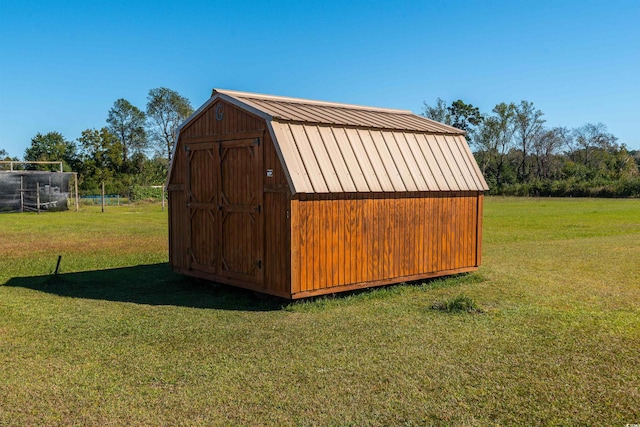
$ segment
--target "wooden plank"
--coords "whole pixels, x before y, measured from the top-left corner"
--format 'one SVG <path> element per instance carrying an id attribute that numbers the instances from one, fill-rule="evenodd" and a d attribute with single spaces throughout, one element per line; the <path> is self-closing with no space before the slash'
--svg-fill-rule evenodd
<path id="1" fill-rule="evenodd" d="M 363 199 L 359 198 L 354 200 L 354 205 L 356 210 L 355 217 L 355 234 L 354 238 L 356 246 L 355 251 L 355 257 L 354 264 L 356 268 L 356 281 L 361 282 L 366 281 L 364 272 L 368 261 L 364 255 L 364 247 L 363 216 L 364 215 L 363 208 Z"/>
<path id="2" fill-rule="evenodd" d="M 290 296 L 294 299 L 305 298 L 333 293 L 350 291 L 360 289 L 376 287 L 387 285 L 420 280 L 457 274 L 475 271 L 477 271 L 478 267 L 469 267 L 467 268 L 462 268 L 417 274 L 408 276 L 388 278 L 370 282 L 352 283 L 341 286 L 310 291 L 295 293 Z"/>
<path id="3" fill-rule="evenodd" d="M 464 231 L 465 241 L 465 257 L 464 266 L 470 266 L 474 265 L 471 258 L 472 248 L 472 243 L 473 229 L 471 225 L 473 220 L 473 211 L 471 203 L 472 199 L 469 195 L 465 195 L 464 199 L 465 209 L 465 227 Z"/>
<path id="4" fill-rule="evenodd" d="M 408 206 L 407 214 L 409 217 L 409 223 L 406 231 L 407 235 L 407 239 L 411 241 L 413 247 L 411 253 L 409 265 L 410 273 L 412 274 L 416 274 L 420 272 L 418 259 L 420 248 L 418 244 L 418 234 L 417 236 L 418 228 L 417 218 L 418 216 L 416 198 L 411 196 L 407 201 Z"/>
<path id="5" fill-rule="evenodd" d="M 477 229 L 476 234 L 477 238 L 476 245 L 476 262 L 475 264 L 477 268 L 481 265 L 482 251 L 482 233 L 483 211 L 483 199 L 484 197 L 482 193 L 479 193 L 477 197 Z"/>
<path id="6" fill-rule="evenodd" d="M 340 262 L 338 249 L 339 247 L 339 237 L 338 200 L 330 200 L 330 223 L 331 241 L 329 249 L 330 257 L 331 279 L 329 285 L 330 287 L 340 285 Z"/>
<path id="7" fill-rule="evenodd" d="M 314 208 L 317 214 L 314 232 L 315 249 L 317 250 L 317 279 L 314 284 L 314 289 L 324 288 L 327 287 L 327 256 L 326 229 L 325 227 L 327 219 L 326 212 L 326 203 L 323 201 L 314 201 Z"/>
<path id="8" fill-rule="evenodd" d="M 303 218 L 299 212 L 300 202 L 294 199 L 289 201 L 290 215 L 290 243 L 291 253 L 290 257 L 291 271 L 291 282 L 290 289 L 292 294 L 300 292 L 302 289 L 303 274 L 302 263 L 304 239 L 302 235 L 303 231 Z"/>
<path id="9" fill-rule="evenodd" d="M 338 283 L 342 284 L 346 283 L 346 275 L 345 271 L 346 267 L 346 257 L 345 255 L 346 251 L 345 247 L 346 233 L 345 231 L 346 227 L 346 215 L 345 200 L 341 198 L 337 201 L 338 207 L 337 217 L 338 227 Z"/>
<path id="10" fill-rule="evenodd" d="M 315 274 L 316 265 L 314 265 L 314 260 L 315 256 L 314 252 L 315 248 L 314 233 L 315 213 L 310 200 L 306 200 L 302 204 L 304 207 L 304 214 L 306 217 L 306 226 L 304 231 L 306 240 L 305 245 L 305 256 L 304 263 L 302 267 L 305 272 L 305 281 L 302 288 L 304 291 L 313 290 L 313 283 L 316 279 Z"/>
<path id="11" fill-rule="evenodd" d="M 425 217 L 425 203 L 426 197 L 414 198 L 415 204 L 414 210 L 417 214 L 416 219 L 417 222 L 416 227 L 418 251 L 417 253 L 418 257 L 416 265 L 416 272 L 423 273 L 427 271 L 425 260 L 426 256 L 425 249 L 425 223 L 424 225 Z"/>
<path id="12" fill-rule="evenodd" d="M 275 185 L 264 186 L 263 191 L 265 193 L 288 193 L 289 191 L 289 186 L 286 184 L 277 184 Z"/>
<path id="13" fill-rule="evenodd" d="M 187 234 L 186 238 L 185 247 L 185 251 L 187 255 L 186 262 L 186 268 L 189 269 L 191 260 L 190 254 L 192 250 L 192 227 L 190 215 L 190 209 L 188 209 L 188 204 L 191 200 L 192 196 L 191 185 L 191 153 L 188 151 L 185 157 L 186 161 L 186 199 L 187 205 L 182 208 L 187 210 L 188 214 L 187 216 L 188 220 Z"/>
<path id="14" fill-rule="evenodd" d="M 362 196 L 354 193 L 351 197 L 351 201 L 352 209 L 351 213 L 353 221 L 352 224 L 352 245 L 351 254 L 352 276 L 352 282 L 357 282 L 361 281 L 360 279 L 362 259 L 359 257 L 360 241 L 360 231 L 359 229 L 361 212 L 360 214 L 358 200 Z"/>
<path id="15" fill-rule="evenodd" d="M 382 211 L 383 215 L 384 233 L 384 271 L 383 278 L 388 278 L 393 276 L 393 259 L 395 255 L 394 252 L 394 237 L 390 219 L 393 214 L 391 210 L 392 206 L 389 199 L 385 197 L 384 202 L 384 206 Z"/>
<path id="16" fill-rule="evenodd" d="M 436 246 L 435 244 L 436 251 L 435 255 L 436 259 L 435 271 L 443 271 L 443 258 L 445 249 L 443 235 L 444 231 L 442 218 L 444 217 L 443 203 L 444 197 L 442 194 L 447 194 L 445 193 L 440 193 L 435 200 L 435 208 L 434 223 L 435 231 L 434 235 L 436 242 Z"/>
<path id="17" fill-rule="evenodd" d="M 216 177 L 215 183 L 216 187 L 217 202 L 218 206 L 222 204 L 221 198 L 222 196 L 222 177 L 221 158 L 219 150 L 213 150 L 214 157 L 213 162 L 215 166 L 214 170 Z M 218 212 L 217 218 L 217 239 L 214 244 L 218 252 L 216 268 L 218 272 L 222 271 L 222 263 L 223 253 L 222 249 L 223 235 L 222 219 L 223 220 L 222 212 Z"/>
<path id="18" fill-rule="evenodd" d="M 257 284 L 265 286 L 264 276 L 265 270 L 264 266 L 265 262 L 264 233 L 264 209 L 262 208 L 264 204 L 264 195 L 263 191 L 264 185 L 263 164 L 264 136 L 258 136 L 259 144 L 253 146 L 254 156 L 254 193 L 257 200 L 253 203 L 260 208 L 257 214 L 255 214 L 256 220 L 255 226 L 254 243 L 256 247 L 256 252 L 254 260 L 258 263 Z"/>
<path id="19" fill-rule="evenodd" d="M 251 283 L 241 279 L 235 279 L 211 274 L 211 273 L 194 270 L 188 270 L 180 268 L 174 268 L 174 271 L 180 274 L 203 279 L 214 282 L 230 285 L 250 290 L 257 291 L 284 298 L 292 299 L 292 294 L 288 292 L 279 292 L 275 290 L 263 287 L 259 285 Z M 296 295 L 303 295 L 299 293 Z"/>
<path id="20" fill-rule="evenodd" d="M 360 261 L 357 256 L 358 240 L 358 216 L 356 199 L 358 198 L 358 194 L 350 194 L 349 197 L 350 214 L 349 215 L 350 237 L 349 261 L 351 274 L 350 275 L 350 283 L 358 282 L 358 269 Z"/>
<path id="21" fill-rule="evenodd" d="M 374 208 L 374 203 L 373 194 L 372 197 L 367 198 L 365 201 L 365 212 L 363 217 L 365 228 L 364 227 L 365 251 L 365 258 L 367 263 L 366 274 L 366 280 L 369 281 L 374 280 L 375 277 L 373 271 L 373 244 L 374 226 L 372 223 Z"/>
<path id="22" fill-rule="evenodd" d="M 178 191 L 184 191 L 185 189 L 185 188 L 184 184 L 169 184 L 167 187 L 167 191 L 171 192 Z"/>

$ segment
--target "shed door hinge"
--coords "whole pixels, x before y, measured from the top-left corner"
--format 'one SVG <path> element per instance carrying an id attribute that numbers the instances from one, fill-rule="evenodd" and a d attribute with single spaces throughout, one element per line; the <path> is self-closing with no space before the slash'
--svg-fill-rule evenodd
<path id="1" fill-rule="evenodd" d="M 259 259 L 256 263 L 256 264 L 259 270 L 260 269 L 262 268 L 262 261 L 260 260 Z"/>
<path id="2" fill-rule="evenodd" d="M 254 141 L 254 145 L 260 145 L 260 138 L 256 138 Z"/>

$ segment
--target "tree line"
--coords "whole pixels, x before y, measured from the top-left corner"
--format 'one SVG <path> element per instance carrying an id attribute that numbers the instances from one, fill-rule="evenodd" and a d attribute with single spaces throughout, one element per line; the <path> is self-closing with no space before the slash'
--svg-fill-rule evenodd
<path id="1" fill-rule="evenodd" d="M 38 133 L 32 139 L 24 154 L 24 161 L 63 161 L 63 171 L 78 172 L 79 189 L 82 194 L 98 194 L 104 181 L 106 193 L 135 197 L 137 193 L 143 193 L 146 186 L 164 184 L 171 158 L 171 151 L 178 127 L 194 110 L 189 100 L 173 90 L 162 87 L 149 90 L 146 107 L 144 111 L 122 98 L 115 101 L 107 114 L 106 125 L 99 129 L 92 128 L 82 131 L 80 137 L 75 140 L 68 140 L 59 132 Z M 34 165 L 25 165 L 25 169 L 58 170 L 58 166 Z M 0 157 L 10 161 L 18 158 L 9 158 L 6 151 L 0 149 Z"/>
<path id="2" fill-rule="evenodd" d="M 541 196 L 579 196 L 640 197 L 640 151 L 630 151 L 601 123 L 588 123 L 577 128 L 547 127 L 543 112 L 527 101 L 496 104 L 490 113 L 483 113 L 477 107 L 459 100 L 448 104 L 438 97 L 433 105 L 424 104 L 423 116 L 455 127 L 465 131 L 479 166 L 489 185 L 491 194 Z M 194 111 L 190 101 L 173 90 L 162 87 L 149 90 L 145 111 L 141 110 L 125 99 L 117 99 L 107 114 L 105 126 L 99 129 L 85 129 L 75 141 L 67 140 L 60 132 L 38 133 L 24 153 L 24 161 L 62 161 L 64 170 L 78 172 L 80 190 L 82 194 L 98 194 L 103 181 L 108 193 L 133 197 L 145 187 L 164 183 L 170 162 L 172 149 L 178 127 Z M 55 166 L 49 167 L 33 165 L 28 168 L 58 170 Z M 0 149 L 0 159 L 19 160 L 9 158 L 5 150 Z"/>
<path id="3" fill-rule="evenodd" d="M 576 128 L 545 126 L 544 113 L 531 102 L 523 100 L 518 103 L 499 103 L 488 113 L 482 113 L 477 107 L 459 100 L 448 104 L 438 97 L 433 105 L 424 103 L 423 116 L 464 130 L 478 164 L 490 188 L 489 194 L 533 196 L 579 196 L 614 197 L 640 197 L 640 151 L 629 150 L 625 144 L 619 144 L 617 137 L 608 132 L 606 125 L 599 123 L 588 123 Z"/>

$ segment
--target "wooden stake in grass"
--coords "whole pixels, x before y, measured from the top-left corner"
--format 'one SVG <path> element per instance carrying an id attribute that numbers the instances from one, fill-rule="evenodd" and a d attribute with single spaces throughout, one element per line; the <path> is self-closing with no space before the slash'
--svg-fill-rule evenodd
<path id="1" fill-rule="evenodd" d="M 58 257 L 56 266 L 54 274 L 56 276 L 58 275 L 59 269 L 61 263 L 61 259 L 62 257 L 60 254 Z"/>

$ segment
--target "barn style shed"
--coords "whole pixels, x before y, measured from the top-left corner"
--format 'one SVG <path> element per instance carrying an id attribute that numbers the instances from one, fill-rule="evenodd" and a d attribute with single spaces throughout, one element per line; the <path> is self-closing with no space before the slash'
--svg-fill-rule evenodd
<path id="1" fill-rule="evenodd" d="M 180 273 L 292 299 L 472 271 L 480 266 L 483 194 L 488 188 L 461 130 L 403 111 L 214 89 L 212 97 L 180 127 L 168 178 L 170 265 Z"/>

